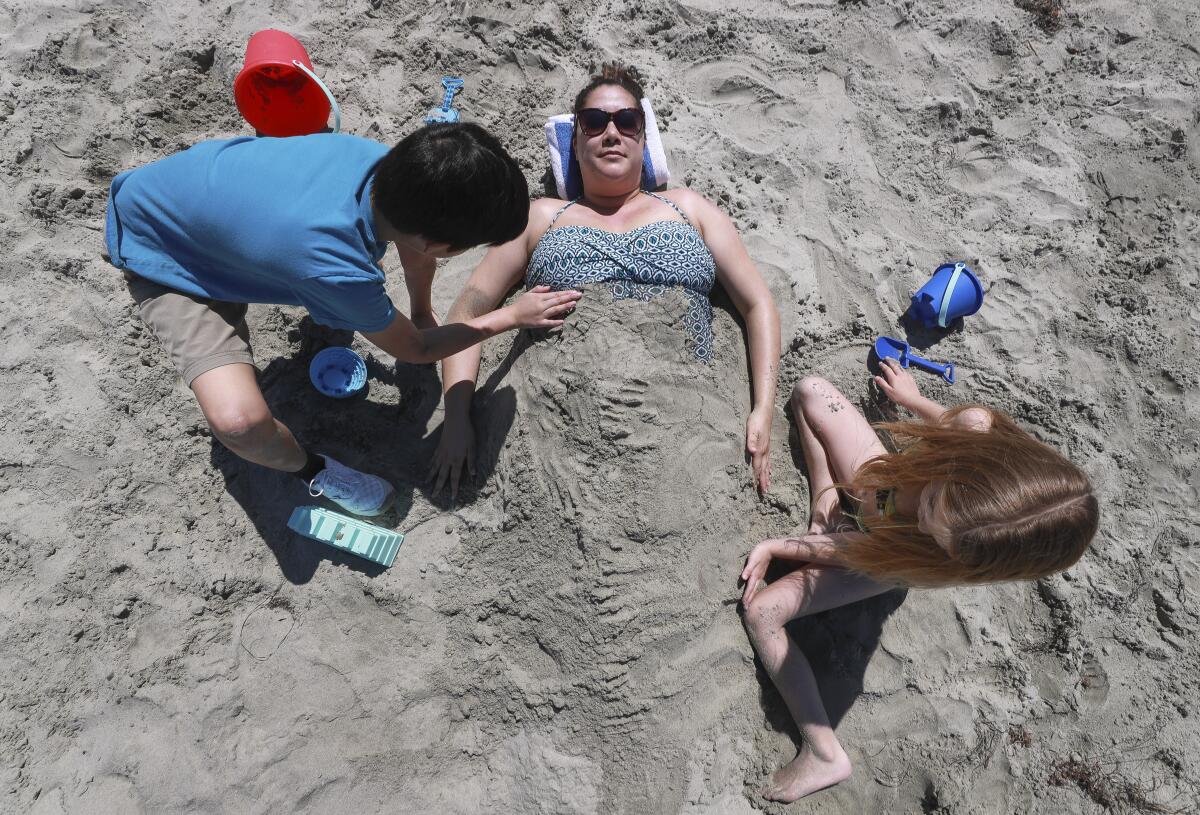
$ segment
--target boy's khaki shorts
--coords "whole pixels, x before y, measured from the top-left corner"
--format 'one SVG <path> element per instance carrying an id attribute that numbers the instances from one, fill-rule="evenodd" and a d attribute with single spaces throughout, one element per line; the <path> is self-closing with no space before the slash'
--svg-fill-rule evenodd
<path id="1" fill-rule="evenodd" d="M 190 387 L 193 380 L 202 374 L 217 367 L 234 363 L 254 364 L 246 321 L 247 305 L 214 300 L 185 294 L 125 271 L 126 286 L 138 307 L 141 320 L 148 325 L 167 351 L 185 383 Z"/>

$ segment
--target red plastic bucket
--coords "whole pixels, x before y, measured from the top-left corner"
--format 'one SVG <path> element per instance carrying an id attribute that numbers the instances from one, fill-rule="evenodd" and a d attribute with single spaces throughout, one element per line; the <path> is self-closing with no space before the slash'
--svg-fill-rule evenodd
<path id="1" fill-rule="evenodd" d="M 267 29 L 255 33 L 248 42 L 244 65 L 234 81 L 234 94 L 237 106 L 244 118 L 263 135 L 277 137 L 305 135 L 319 132 L 325 128 L 331 109 L 336 112 L 340 128 L 340 113 L 332 96 L 314 73 L 307 52 L 298 40 L 283 31 Z"/>

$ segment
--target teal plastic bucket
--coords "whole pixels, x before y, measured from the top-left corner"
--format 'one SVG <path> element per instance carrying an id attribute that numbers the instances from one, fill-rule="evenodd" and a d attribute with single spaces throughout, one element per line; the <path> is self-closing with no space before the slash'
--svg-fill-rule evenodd
<path id="1" fill-rule="evenodd" d="M 944 263 L 936 269 L 931 279 L 913 295 L 909 315 L 929 328 L 945 328 L 954 320 L 974 314 L 981 308 L 984 295 L 982 285 L 971 269 L 961 262 Z"/>

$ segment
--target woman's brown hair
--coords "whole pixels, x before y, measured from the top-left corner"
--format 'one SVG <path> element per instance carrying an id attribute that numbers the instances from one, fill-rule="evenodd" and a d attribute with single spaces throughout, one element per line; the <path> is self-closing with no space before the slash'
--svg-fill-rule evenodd
<path id="1" fill-rule="evenodd" d="M 918 529 L 916 518 L 899 515 L 867 519 L 868 534 L 850 536 L 842 552 L 847 567 L 883 582 L 913 586 L 938 586 L 1039 578 L 1068 568 L 1078 561 L 1098 529 L 1099 507 L 1087 476 L 1058 452 L 1029 435 L 1004 413 L 984 408 L 992 417 L 988 430 L 972 430 L 953 419 L 967 409 L 982 407 L 968 405 L 949 410 L 938 423 L 899 422 L 878 425 L 891 433 L 900 446 L 899 452 L 881 455 L 863 464 L 845 489 L 866 497 L 899 487 L 918 492 L 931 482 L 942 481 L 941 507 L 951 538 L 946 548 Z"/>
<path id="2" fill-rule="evenodd" d="M 576 96 L 572 113 L 577 113 L 585 107 L 587 98 L 592 91 L 599 87 L 606 85 L 615 85 L 621 87 L 631 94 L 639 105 L 644 97 L 644 93 L 637 70 L 631 66 L 625 66 L 615 62 L 609 62 L 602 65 L 598 73 L 592 76 L 590 80 Z"/>

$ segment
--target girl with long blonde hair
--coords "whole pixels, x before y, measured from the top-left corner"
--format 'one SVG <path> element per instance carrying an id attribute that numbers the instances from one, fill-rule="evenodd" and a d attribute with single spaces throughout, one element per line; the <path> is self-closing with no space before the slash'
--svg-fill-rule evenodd
<path id="1" fill-rule="evenodd" d="M 899 443 L 899 452 L 888 453 L 862 414 L 829 382 L 810 376 L 795 385 L 791 401 L 810 480 L 811 516 L 809 531 L 803 537 L 765 540 L 753 548 L 742 571 L 744 624 L 755 649 L 801 731 L 804 742 L 795 759 L 778 770 L 762 793 L 771 800 L 792 801 L 848 778 L 852 767 L 828 720 L 810 664 L 783 628 L 788 621 L 867 598 L 898 586 L 931 587 L 1039 578 L 1068 568 L 1081 557 L 1098 528 L 1098 504 L 1087 476 L 1056 451 L 1032 437 L 1001 412 L 976 404 L 948 410 L 921 395 L 913 377 L 892 360 L 885 360 L 875 384 L 891 399 L 923 420 L 881 424 Z M 764 587 L 763 579 L 772 559 L 797 561 L 797 569 Z"/>

